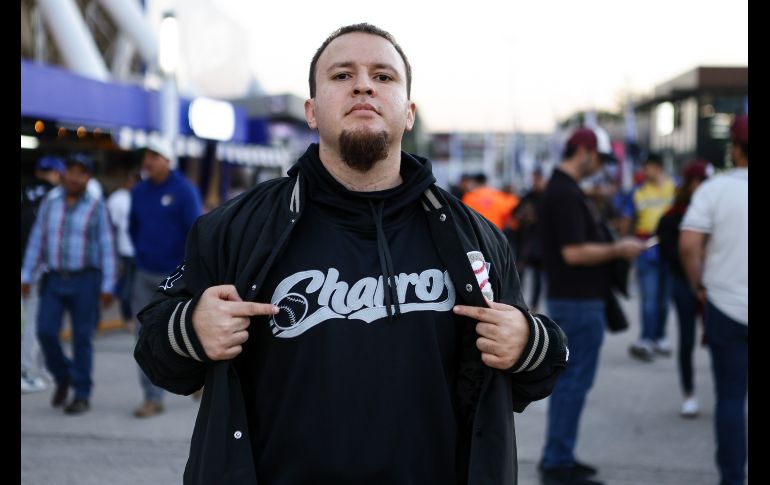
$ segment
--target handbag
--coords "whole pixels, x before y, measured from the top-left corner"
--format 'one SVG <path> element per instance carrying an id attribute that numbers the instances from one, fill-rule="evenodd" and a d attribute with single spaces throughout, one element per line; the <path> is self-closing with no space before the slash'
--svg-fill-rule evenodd
<path id="1" fill-rule="evenodd" d="M 610 289 L 604 299 L 605 306 L 604 310 L 607 328 L 611 333 L 617 333 L 625 331 L 629 328 L 629 324 L 625 315 L 613 290 Z"/>
<path id="2" fill-rule="evenodd" d="M 618 298 L 615 293 L 616 291 L 624 297 L 628 298 L 628 282 L 631 265 L 630 261 L 618 258 L 610 261 L 610 287 L 605 298 L 605 316 L 608 330 L 612 333 L 618 333 L 626 330 L 630 327 L 628 321 L 619 303 Z M 602 223 L 606 235 L 611 242 L 615 240 L 614 234 L 607 225 Z"/>

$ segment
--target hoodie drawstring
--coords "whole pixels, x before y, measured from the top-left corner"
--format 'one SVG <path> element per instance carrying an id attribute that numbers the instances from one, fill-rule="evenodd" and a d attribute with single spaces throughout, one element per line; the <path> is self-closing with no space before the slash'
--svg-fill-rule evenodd
<path id="1" fill-rule="evenodd" d="M 376 207 L 373 201 L 369 200 L 369 204 L 371 208 L 377 232 L 377 242 L 380 265 L 384 280 L 384 300 L 389 321 L 392 321 L 393 315 L 391 305 L 395 305 L 395 317 L 399 318 L 401 314 L 400 305 L 398 300 L 397 291 L 395 283 L 395 277 L 390 250 L 385 235 L 382 224 L 382 217 L 384 205 L 384 201 L 380 201 Z"/>

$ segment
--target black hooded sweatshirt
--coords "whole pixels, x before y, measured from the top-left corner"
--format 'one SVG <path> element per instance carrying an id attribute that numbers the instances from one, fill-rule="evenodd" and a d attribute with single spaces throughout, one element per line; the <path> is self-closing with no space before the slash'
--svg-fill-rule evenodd
<path id="1" fill-rule="evenodd" d="M 274 319 L 261 318 L 251 328 L 253 345 L 246 349 L 252 364 L 242 376 L 258 481 L 275 485 L 316 484 L 398 484 L 455 483 L 456 422 L 454 408 L 454 384 L 457 371 L 458 323 L 452 312 L 456 293 L 432 242 L 425 211 L 418 204 L 423 191 L 436 181 L 428 168 L 408 156 L 401 161 L 402 185 L 379 192 L 351 192 L 335 181 L 314 153 L 301 158 L 297 167 L 307 176 L 308 194 L 305 212 L 278 263 L 267 277 L 257 301 L 271 301 L 282 310 Z"/>

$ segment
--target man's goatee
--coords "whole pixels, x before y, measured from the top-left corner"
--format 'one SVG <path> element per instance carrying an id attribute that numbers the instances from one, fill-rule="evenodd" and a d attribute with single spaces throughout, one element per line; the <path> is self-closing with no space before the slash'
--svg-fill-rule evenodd
<path id="1" fill-rule="evenodd" d="M 351 168 L 360 172 L 368 172 L 374 165 L 377 161 L 386 159 L 388 155 L 388 146 L 389 138 L 387 132 L 383 131 L 378 132 L 358 131 L 353 132 L 345 130 L 340 134 L 339 139 L 340 153 L 344 162 Z"/>

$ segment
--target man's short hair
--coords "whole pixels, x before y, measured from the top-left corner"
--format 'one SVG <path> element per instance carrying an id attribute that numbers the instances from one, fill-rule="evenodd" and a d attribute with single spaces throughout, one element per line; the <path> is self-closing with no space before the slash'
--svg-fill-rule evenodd
<path id="1" fill-rule="evenodd" d="M 659 167 L 663 167 L 663 164 L 664 165 L 662 156 L 656 153 L 650 153 L 648 154 L 643 163 L 643 165 L 652 164 L 658 165 Z"/>
<path id="2" fill-rule="evenodd" d="M 323 52 L 330 43 L 337 38 L 346 34 L 359 32 L 379 36 L 389 41 L 394 47 L 401 57 L 405 65 L 406 72 L 407 92 L 407 97 L 410 98 L 411 88 L 411 66 L 405 54 L 402 49 L 390 33 L 371 24 L 367 23 L 360 23 L 346 26 L 339 28 L 328 37 L 318 49 L 312 59 L 310 66 L 309 77 L 310 97 L 314 99 L 316 92 L 316 86 L 315 73 L 318 60 Z"/>

